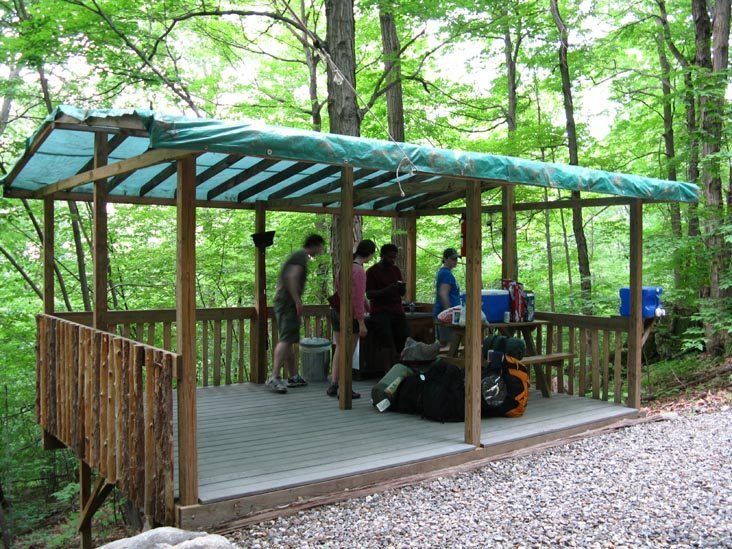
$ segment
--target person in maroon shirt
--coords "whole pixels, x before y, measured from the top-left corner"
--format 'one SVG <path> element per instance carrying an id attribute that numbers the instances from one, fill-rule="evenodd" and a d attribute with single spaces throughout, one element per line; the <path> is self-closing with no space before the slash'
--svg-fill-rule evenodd
<path id="1" fill-rule="evenodd" d="M 401 298 L 406 293 L 406 286 L 403 280 L 401 271 L 395 263 L 398 253 L 398 247 L 390 242 L 381 247 L 380 252 L 381 260 L 366 271 L 366 294 L 370 301 L 370 324 L 374 330 L 386 339 L 392 339 L 396 352 L 401 354 L 407 335 L 407 325 Z"/>

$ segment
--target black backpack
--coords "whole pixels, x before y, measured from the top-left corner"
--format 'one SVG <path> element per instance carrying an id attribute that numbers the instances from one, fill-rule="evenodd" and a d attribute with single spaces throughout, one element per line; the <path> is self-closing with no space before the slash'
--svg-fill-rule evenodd
<path id="1" fill-rule="evenodd" d="M 523 415 L 528 401 L 528 369 L 516 358 L 498 351 L 491 351 L 488 363 L 481 371 L 481 417 L 519 417 Z"/>
<path id="2" fill-rule="evenodd" d="M 421 376 L 424 374 L 419 374 L 407 377 L 399 384 L 391 409 L 400 413 L 417 414 L 422 414 L 422 390 L 424 385 Z"/>
<path id="3" fill-rule="evenodd" d="M 435 421 L 450 422 L 464 421 L 465 395 L 465 383 L 463 370 L 449 363 L 438 361 L 423 374 L 416 376 L 418 379 L 422 379 L 422 416 Z"/>

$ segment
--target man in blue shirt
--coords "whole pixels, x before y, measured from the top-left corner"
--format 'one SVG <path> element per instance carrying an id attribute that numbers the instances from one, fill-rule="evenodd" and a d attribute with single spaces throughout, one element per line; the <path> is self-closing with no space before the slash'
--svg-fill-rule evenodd
<path id="1" fill-rule="evenodd" d="M 460 293 L 458 284 L 452 272 L 457 265 L 459 256 L 458 252 L 453 248 L 448 248 L 444 250 L 442 258 L 442 266 L 437 273 L 435 285 L 435 301 L 433 309 L 433 316 L 436 320 L 439 313 L 448 308 L 460 305 Z M 446 326 L 438 326 L 438 339 L 443 346 L 449 342 L 451 335 L 451 329 Z"/>

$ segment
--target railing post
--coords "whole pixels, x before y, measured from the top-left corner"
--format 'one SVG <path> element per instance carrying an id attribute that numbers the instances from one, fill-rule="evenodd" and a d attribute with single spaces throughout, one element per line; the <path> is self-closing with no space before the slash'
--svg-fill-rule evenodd
<path id="1" fill-rule="evenodd" d="M 195 188 L 196 168 L 195 157 L 191 155 L 177 161 L 178 178 L 177 185 L 177 256 L 176 301 L 177 350 L 181 357 L 179 364 L 177 393 L 178 397 L 179 482 L 180 500 L 181 505 L 192 505 L 198 503 L 197 446 L 196 385 L 196 362 L 195 347 L 196 339 L 195 322 L 196 318 L 195 277 L 196 260 L 195 247 L 195 227 L 196 223 L 195 200 Z"/>
<path id="2" fill-rule="evenodd" d="M 628 391 L 627 406 L 635 408 L 640 408 L 641 382 L 642 337 L 643 331 L 642 306 L 642 250 L 643 244 L 642 203 L 641 199 L 634 199 L 630 206 L 630 317 L 628 341 Z"/>

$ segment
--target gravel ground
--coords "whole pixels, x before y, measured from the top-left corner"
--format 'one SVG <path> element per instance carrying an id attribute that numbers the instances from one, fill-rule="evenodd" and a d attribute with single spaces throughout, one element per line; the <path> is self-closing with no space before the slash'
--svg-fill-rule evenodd
<path id="1" fill-rule="evenodd" d="M 725 406 L 715 413 L 688 416 L 669 414 L 669 421 L 642 424 L 524 457 L 494 462 L 484 468 L 318 508 L 251 526 L 227 536 L 241 547 L 545 547 L 555 545 L 585 547 L 732 547 L 732 410 Z"/>

